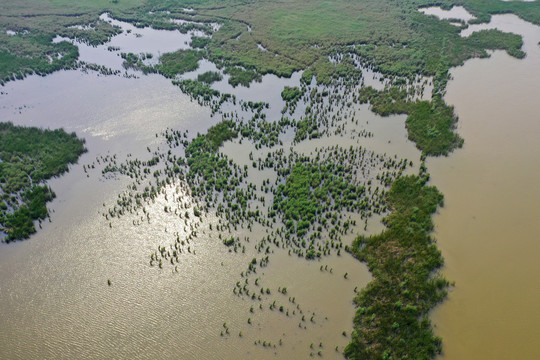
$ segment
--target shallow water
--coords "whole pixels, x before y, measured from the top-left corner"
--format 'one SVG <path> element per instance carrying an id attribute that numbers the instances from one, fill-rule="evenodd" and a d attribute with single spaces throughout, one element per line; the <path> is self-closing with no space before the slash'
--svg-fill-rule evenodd
<path id="1" fill-rule="evenodd" d="M 106 44 L 95 46 L 91 46 L 76 40 L 57 36 L 52 42 L 57 42 L 65 40 L 73 43 L 79 47 L 79 60 L 88 63 L 103 65 L 114 70 L 124 70 L 122 66 L 123 60 L 121 57 L 121 52 L 138 54 L 143 53 L 152 55 L 152 58 L 145 60 L 146 64 L 151 65 L 156 64 L 162 54 L 190 48 L 191 40 L 193 36 L 207 36 L 199 31 L 191 31 L 184 34 L 177 30 L 171 31 L 158 30 L 148 27 L 138 28 L 131 24 L 111 18 L 106 12 L 100 16 L 101 20 L 106 21 L 122 29 L 122 33 L 114 36 Z"/>
<path id="2" fill-rule="evenodd" d="M 126 216 L 108 223 L 102 214 L 115 203 L 118 196 L 131 181 L 122 177 L 105 181 L 98 170 L 83 171 L 83 166 L 96 162 L 97 157 L 116 154 L 120 160 L 131 154 L 144 160 L 152 156 L 146 149 L 166 148 L 161 138 L 155 135 L 168 127 L 197 134 L 219 120 L 159 75 L 142 76 L 138 79 L 99 75 L 93 72 L 63 71 L 45 77 L 31 76 L 23 81 L 7 83 L 0 96 L 0 118 L 18 125 L 64 128 L 86 138 L 88 150 L 67 174 L 49 182 L 58 197 L 50 204 L 52 220 L 27 241 L 0 245 L 0 350 L 0 358 L 181 358 L 186 359 L 305 358 L 321 349 L 325 358 L 341 358 L 340 352 L 350 339 L 341 334 L 352 330 L 354 287 L 360 289 L 372 279 L 365 266 L 345 253 L 310 262 L 289 256 L 285 250 L 275 250 L 268 267 L 259 272 L 264 286 L 272 289 L 272 299 L 292 311 L 294 306 L 287 299 L 293 295 L 306 313 L 305 328 L 299 327 L 300 317 L 269 310 L 267 302 L 252 314 L 248 308 L 259 303 L 236 297 L 231 290 L 251 258 L 258 254 L 248 245 L 245 254 L 230 253 L 216 234 L 206 228 L 192 246 L 196 254 L 183 257 L 176 274 L 169 265 L 162 270 L 149 266 L 150 255 L 159 245 L 166 246 L 172 242 L 174 230 L 185 234 L 183 221 L 163 211 L 166 201 L 163 194 L 149 207 L 151 222 L 134 226 L 137 216 Z M 420 154 L 406 138 L 403 115 L 383 119 L 371 113 L 366 106 L 352 106 L 357 113 L 358 124 L 348 121 L 345 131 L 354 141 L 338 135 L 297 148 L 307 152 L 318 146 L 359 144 L 382 153 L 406 155 L 415 160 Z M 245 100 L 269 102 L 268 119 L 280 118 L 283 104 L 280 93 L 283 86 L 298 86 L 301 74 L 296 72 L 290 80 L 268 75 L 250 87 L 231 88 L 225 78 L 213 86 Z M 230 142 L 222 149 L 240 164 L 247 155 L 245 149 Z M 107 65 L 114 54 L 106 51 L 107 44 L 95 50 L 94 63 Z M 371 130 L 376 137 L 356 139 L 353 131 Z M 378 217 L 370 222 L 370 231 L 381 231 Z M 276 348 L 253 344 L 258 339 L 272 342 Z M 249 234 L 254 240 L 266 234 L 261 228 Z M 220 337 L 224 321 L 230 329 L 230 334 Z M 288 287 L 288 296 L 277 294 L 277 287 Z M 214 69 L 211 63 L 203 63 L 203 69 Z M 128 51 L 150 51 L 143 46 Z M 211 212 L 205 222 L 216 222 Z M 131 45 L 119 43 L 121 52 Z M 334 272 L 319 270 L 323 264 Z M 355 234 L 349 234 L 344 243 L 350 242 Z M 239 230 L 237 236 L 247 235 L 247 231 Z M 253 318 L 252 325 L 247 324 L 247 317 Z M 308 321 L 314 312 L 314 322 Z"/>
<path id="3" fill-rule="evenodd" d="M 218 119 L 210 119 L 209 111 L 192 102 L 167 80 L 157 76 L 130 79 L 99 76 L 72 71 L 57 73 L 47 77 L 31 77 L 21 82 L 9 83 L 4 90 L 8 93 L 0 98 L 2 117 L 16 124 L 64 128 L 86 138 L 89 151 L 69 173 L 50 182 L 58 197 L 52 204 L 52 221 L 28 241 L 0 245 L 1 309 L 0 358 L 40 357 L 44 358 L 83 357 L 202 358 L 235 359 L 240 354 L 265 358 L 273 357 L 275 352 L 284 357 L 306 357 L 311 343 L 323 342 L 329 357 L 336 356 L 335 346 L 342 348 L 348 341 L 340 332 L 352 330 L 354 286 L 363 287 L 371 277 L 362 264 L 348 256 L 326 258 L 323 263 L 335 268 L 335 275 L 319 272 L 320 263 L 304 261 L 277 251 L 265 271 L 265 285 L 274 291 L 279 286 L 286 286 L 302 307 L 319 314 L 320 318 L 306 330 L 298 329 L 298 322 L 266 309 L 252 316 L 248 311 L 251 301 L 239 300 L 231 293 L 235 280 L 253 254 L 252 248 L 242 255 L 231 255 L 216 237 L 201 237 L 195 245 L 197 255 L 185 258 L 177 275 L 166 269 L 160 271 L 148 265 L 149 255 L 159 245 L 166 245 L 174 228 L 181 226 L 156 209 L 156 219 L 146 226 L 133 227 L 131 218 L 114 221 L 111 229 L 100 213 L 114 202 L 116 195 L 128 185 L 124 179 L 103 181 L 96 171 L 87 178 L 81 167 L 101 155 L 117 154 L 120 158 L 128 153 L 144 158 L 147 146 L 160 146 L 154 134 L 168 127 L 202 132 Z M 283 345 L 273 350 L 252 344 L 259 338 L 277 343 L 283 337 Z M 223 339 L 219 335 L 223 322 L 228 322 L 232 335 Z M 251 329 L 246 329 L 245 321 L 251 315 L 255 321 Z M 50 99 L 64 97 L 63 106 Z M 342 276 L 344 272 L 352 274 L 347 281 Z M 111 279 L 113 286 L 107 287 L 107 279 Z M 245 334 L 241 339 L 237 334 L 240 330 Z M 336 295 L 328 298 L 328 290 Z"/>
<path id="4" fill-rule="evenodd" d="M 467 22 L 470 20 L 475 19 L 475 17 L 467 11 L 464 7 L 460 6 L 453 6 L 450 10 L 446 10 L 439 7 L 434 6 L 432 7 L 420 8 L 419 11 L 427 15 L 433 15 L 441 19 L 458 19 Z"/>
<path id="5" fill-rule="evenodd" d="M 451 71 L 453 80 L 449 82 L 446 101 L 454 106 L 459 118 L 458 132 L 465 140 L 464 147 L 454 152 L 450 157 L 430 159 L 426 162 L 433 182 L 445 195 L 445 206 L 435 218 L 436 236 L 446 262 L 444 272 L 448 279 L 457 283 L 447 300 L 433 312 L 433 318 L 437 334 L 443 337 L 444 359 L 540 359 L 540 308 L 539 266 L 540 242 L 538 238 L 540 227 L 538 205 L 540 201 L 540 164 L 538 156 L 540 152 L 540 105 L 538 101 L 540 78 L 540 28 L 525 22 L 512 15 L 493 16 L 491 24 L 471 26 L 467 29 L 493 28 L 523 34 L 526 59 L 518 60 L 499 50 L 488 59 L 474 59 Z"/>

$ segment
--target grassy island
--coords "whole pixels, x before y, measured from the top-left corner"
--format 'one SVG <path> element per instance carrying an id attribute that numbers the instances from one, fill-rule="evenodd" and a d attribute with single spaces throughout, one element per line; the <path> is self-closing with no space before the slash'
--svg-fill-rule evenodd
<path id="1" fill-rule="evenodd" d="M 44 182 L 52 177 L 59 176 L 68 170 L 68 165 L 76 162 L 79 156 L 86 151 L 84 147 L 84 140 L 78 139 L 74 133 L 69 134 L 62 130 L 44 130 L 32 127 L 30 128 L 15 126 L 11 123 L 0 123 L 0 187 L 2 191 L 2 201 L 0 205 L 0 222 L 4 236 L 3 240 L 7 242 L 26 238 L 35 232 L 34 221 L 44 219 L 49 215 L 45 204 L 54 198 L 55 194 Z"/>

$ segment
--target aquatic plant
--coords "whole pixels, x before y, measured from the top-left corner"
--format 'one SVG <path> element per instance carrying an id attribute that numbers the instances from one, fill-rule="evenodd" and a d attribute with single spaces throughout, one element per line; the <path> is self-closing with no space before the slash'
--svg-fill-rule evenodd
<path id="1" fill-rule="evenodd" d="M 205 83 L 210 84 L 217 81 L 220 81 L 222 78 L 221 74 L 217 72 L 211 71 L 207 71 L 207 72 L 200 74 L 197 77 L 197 81 Z"/>
<path id="2" fill-rule="evenodd" d="M 446 155 L 463 144 L 463 140 L 455 131 L 457 120 L 452 107 L 448 106 L 439 96 L 435 96 L 432 101 L 412 101 L 408 99 L 408 95 L 406 91 L 396 86 L 387 89 L 378 91 L 370 87 L 362 88 L 359 92 L 359 101 L 362 103 L 369 102 L 373 111 L 383 116 L 394 114 L 408 114 L 406 121 L 409 139 L 415 142 L 418 148 L 428 155 Z"/>
<path id="3" fill-rule="evenodd" d="M 345 356 L 353 359 L 376 358 L 401 358 L 430 359 L 441 352 L 441 339 L 433 335 L 431 323 L 427 316 L 429 311 L 445 298 L 448 282 L 435 271 L 443 265 L 442 257 L 429 234 L 433 227 L 431 216 L 442 203 L 443 197 L 434 187 L 425 185 L 428 177 L 406 176 L 396 180 L 387 196 L 388 201 L 393 210 L 384 220 L 387 228 L 383 233 L 367 237 L 362 235 L 356 239 L 349 251 L 360 260 L 366 262 L 374 278 L 359 294 L 355 299 L 357 309 L 351 341 L 345 350 Z"/>
<path id="4" fill-rule="evenodd" d="M 163 54 L 160 58 L 160 63 L 155 66 L 156 71 L 168 78 L 175 78 L 176 76 L 187 72 L 196 70 L 198 67 L 198 61 L 202 59 L 203 53 L 199 51 L 187 49 L 189 50 L 179 50 L 175 52 Z"/>
<path id="5" fill-rule="evenodd" d="M 68 134 L 63 129 L 53 130 L 48 130 L 15 126 L 11 123 L 0 123 L 0 187 L 3 193 L 3 201 L 0 210 L 0 222 L 6 235 L 3 240 L 8 242 L 26 238 L 35 232 L 34 221 L 44 219 L 49 215 L 46 204 L 56 196 L 49 187 L 44 185 L 45 181 L 68 171 L 69 164 L 75 163 L 81 154 L 85 152 L 84 141 L 78 138 L 74 133 Z"/>

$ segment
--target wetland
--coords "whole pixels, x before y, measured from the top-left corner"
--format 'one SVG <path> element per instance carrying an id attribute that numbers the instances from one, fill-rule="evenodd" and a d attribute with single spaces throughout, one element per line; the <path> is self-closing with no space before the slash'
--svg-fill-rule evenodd
<path id="1" fill-rule="evenodd" d="M 357 13 L 363 9 L 341 2 L 308 6 L 302 1 L 276 6 L 270 2 L 241 4 L 242 12 L 203 3 L 188 1 L 179 6 L 155 0 L 134 5 L 87 4 L 78 9 L 57 3 L 57 13 L 44 12 L 41 23 L 22 24 L 17 16 L 43 11 L 30 0 L 20 9 L 10 8 L 0 18 L 7 40 L 0 55 L 5 56 L 0 111 L 8 129 L 38 133 L 41 140 L 54 133 L 72 145 L 70 156 L 41 151 L 62 161 L 52 172 L 26 166 L 22 170 L 42 183 L 48 205 L 35 212 L 39 229 L 29 240 L 0 244 L 1 297 L 0 358 L 57 357 L 172 358 L 423 358 L 505 358 L 516 354 L 535 359 L 538 312 L 535 306 L 533 221 L 527 221 L 535 211 L 529 197 L 517 197 L 513 180 L 502 173 L 521 173 L 520 182 L 534 186 L 534 173 L 518 170 L 517 164 L 534 164 L 535 129 L 533 98 L 537 76 L 538 27 L 513 15 L 493 15 L 503 8 L 536 23 L 537 5 L 510 3 L 487 8 L 480 2 L 444 3 L 443 10 L 425 7 L 424 2 L 408 1 L 385 14 L 380 26 L 362 17 L 331 26 L 332 14 Z M 20 191 L 5 208 L 7 217 L 32 196 Z M 486 79 L 497 79 L 511 68 L 504 80 L 508 94 Z M 518 303 L 510 316 L 499 318 L 497 310 Z M 505 245 L 520 223 L 519 245 Z M 401 33 L 400 10 L 414 26 Z M 369 35 L 356 23 L 374 25 L 379 36 Z M 2 170 L 5 166 L 10 146 L 2 144 Z M 521 211 L 506 221 L 509 203 Z M 512 113 L 498 111 L 510 102 L 517 104 Z M 10 172 L 8 184 L 27 180 Z M 310 33 L 304 33 L 307 21 L 319 20 Z M 283 16 L 284 9 L 296 13 L 295 22 Z M 487 350 L 494 337 L 508 339 Z M 369 1 L 369 11 L 377 11 L 382 4 Z M 62 53 L 55 44 L 73 53 L 73 59 Z M 520 114 L 520 122 L 507 123 L 514 114 Z M 496 302 L 485 298 L 497 288 Z M 489 230 L 495 221 L 506 228 Z M 86 15 L 71 20 L 73 10 Z M 494 155 L 492 142 L 500 143 Z"/>

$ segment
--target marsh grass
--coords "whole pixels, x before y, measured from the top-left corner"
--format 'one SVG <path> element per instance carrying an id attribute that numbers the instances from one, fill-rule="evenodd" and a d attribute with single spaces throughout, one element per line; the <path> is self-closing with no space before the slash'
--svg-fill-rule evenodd
<path id="1" fill-rule="evenodd" d="M 44 220 L 49 214 L 45 204 L 55 197 L 54 191 L 42 184 L 52 177 L 61 175 L 67 171 L 69 164 L 75 163 L 81 154 L 86 151 L 83 140 L 78 139 L 74 133 L 68 134 L 63 129 L 53 130 L 45 130 L 32 127 L 28 128 L 15 126 L 11 123 L 0 123 L 0 186 L 2 190 L 2 202 L 0 219 L 7 242 L 26 238 L 35 231 L 34 220 Z"/>

